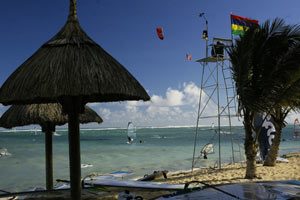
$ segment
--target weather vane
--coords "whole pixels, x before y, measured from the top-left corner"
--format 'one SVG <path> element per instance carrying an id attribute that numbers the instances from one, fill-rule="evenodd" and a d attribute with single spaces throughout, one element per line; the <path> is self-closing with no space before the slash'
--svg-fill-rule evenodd
<path id="1" fill-rule="evenodd" d="M 202 35 L 202 39 L 208 40 L 208 22 L 205 16 L 205 13 L 203 12 L 199 14 L 199 17 L 203 17 L 205 21 L 206 25 L 206 29 L 204 31 L 203 29 Z"/>

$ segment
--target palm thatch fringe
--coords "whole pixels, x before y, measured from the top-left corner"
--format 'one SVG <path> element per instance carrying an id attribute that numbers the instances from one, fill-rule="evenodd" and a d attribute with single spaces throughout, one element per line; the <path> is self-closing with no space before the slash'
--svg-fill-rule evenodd
<path id="1" fill-rule="evenodd" d="M 68 122 L 68 116 L 62 114 L 62 106 L 59 104 L 32 104 L 30 105 L 13 105 L 1 116 L 0 121 L 0 126 L 6 128 L 12 128 L 18 126 L 23 126 L 33 124 L 38 124 L 42 126 L 50 124 L 54 126 L 57 125 L 62 125 Z M 102 123 L 103 121 L 97 113 L 87 106 L 85 106 L 85 110 L 83 114 L 80 114 L 79 119 L 80 123 L 86 123 L 93 122 Z"/>

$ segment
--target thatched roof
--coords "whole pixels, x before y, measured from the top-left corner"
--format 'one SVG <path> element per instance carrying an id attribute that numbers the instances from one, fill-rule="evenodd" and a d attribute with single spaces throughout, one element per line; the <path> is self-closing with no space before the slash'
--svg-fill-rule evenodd
<path id="1" fill-rule="evenodd" d="M 0 127 L 8 128 L 12 128 L 18 126 L 23 126 L 33 124 L 38 124 L 42 126 L 51 124 L 53 126 L 58 125 L 62 125 L 68 122 L 67 115 L 62 115 L 62 106 L 59 104 L 32 104 L 30 105 L 13 105 L 1 116 L 0 121 Z M 79 119 L 80 123 L 86 123 L 93 122 L 102 123 L 103 121 L 97 113 L 87 106 L 85 106 L 85 110 L 83 114 L 80 114 Z"/>
<path id="2" fill-rule="evenodd" d="M 0 103 L 7 105 L 14 104 L 55 103 L 60 102 L 63 106 L 63 111 L 68 114 L 69 132 L 69 151 L 70 173 L 71 199 L 81 199 L 81 180 L 80 157 L 80 144 L 78 114 L 83 111 L 83 106 L 88 102 L 104 102 L 128 100 L 149 100 L 150 98 L 145 90 L 140 84 L 121 64 L 90 38 L 87 35 L 81 28 L 77 19 L 76 8 L 76 0 L 70 0 L 70 11 L 68 19 L 65 25 L 55 36 L 43 45 L 29 58 L 19 67 L 16 69 L 4 83 L 0 89 Z"/>
<path id="3" fill-rule="evenodd" d="M 76 8 L 76 0 L 70 0 L 70 12 L 67 22 L 62 28 L 54 37 L 44 44 L 29 58 L 10 75 L 0 89 L 0 102 L 5 105 L 16 104 L 47 103 L 55 103 L 62 100 L 65 96 L 79 97 L 83 103 L 92 102 L 104 102 L 128 100 L 149 100 L 150 98 L 143 87 L 139 83 L 125 68 L 125 67 L 109 54 L 100 46 L 91 39 L 82 29 L 77 19 Z"/>

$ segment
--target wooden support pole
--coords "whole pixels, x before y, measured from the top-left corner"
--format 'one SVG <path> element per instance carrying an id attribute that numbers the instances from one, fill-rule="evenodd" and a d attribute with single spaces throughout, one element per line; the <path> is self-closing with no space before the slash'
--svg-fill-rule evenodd
<path id="1" fill-rule="evenodd" d="M 50 130 L 49 132 L 45 132 L 45 155 L 46 161 L 45 159 L 46 173 L 46 189 L 49 190 L 53 189 L 53 156 L 52 139 L 52 134 L 53 134 Z"/>
<path id="2" fill-rule="evenodd" d="M 68 115 L 69 122 L 68 126 L 69 132 L 69 157 L 70 173 L 71 193 L 71 199 L 76 200 L 82 199 L 81 198 L 81 166 L 80 149 L 80 145 L 79 124 L 79 113 L 73 112 L 69 112 Z"/>
<path id="3" fill-rule="evenodd" d="M 53 132 L 55 132 L 55 125 L 54 125 L 50 123 L 48 123 L 41 125 L 42 127 L 42 132 L 46 133 L 45 134 L 45 159 L 46 177 L 46 189 L 49 190 L 53 189 L 53 140 L 52 135 L 53 137 Z"/>
<path id="4" fill-rule="evenodd" d="M 72 97 L 68 97 L 64 99 L 63 99 L 61 103 L 63 108 L 63 113 L 67 113 L 68 115 L 68 124 L 69 152 L 69 159 L 70 175 L 71 197 L 72 200 L 80 200 L 81 198 L 81 167 L 80 144 L 80 133 L 79 118 L 79 114 L 84 112 L 84 105 L 81 100 L 80 98 Z"/>

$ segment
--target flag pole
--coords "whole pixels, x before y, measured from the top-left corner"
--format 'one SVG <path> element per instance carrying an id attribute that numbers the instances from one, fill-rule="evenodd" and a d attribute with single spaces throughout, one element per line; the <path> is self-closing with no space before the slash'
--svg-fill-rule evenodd
<path id="1" fill-rule="evenodd" d="M 231 45 L 233 48 L 233 41 L 234 37 L 233 39 L 232 28 L 232 17 L 231 17 L 233 13 L 231 11 L 230 13 L 230 28 L 231 38 L 232 44 Z"/>

